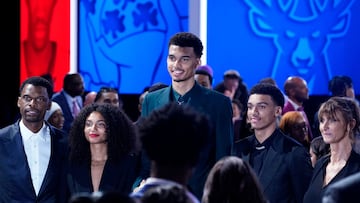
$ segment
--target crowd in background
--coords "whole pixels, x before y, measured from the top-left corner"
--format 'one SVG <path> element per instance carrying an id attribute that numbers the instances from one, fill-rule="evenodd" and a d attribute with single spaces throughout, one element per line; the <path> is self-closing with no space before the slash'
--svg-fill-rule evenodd
<path id="1" fill-rule="evenodd" d="M 213 68 L 209 65 L 202 65 L 200 60 L 203 50 L 202 43 L 198 37 L 189 32 L 179 32 L 170 39 L 168 48 L 167 69 L 172 80 L 171 84 L 157 83 L 145 88 L 138 100 L 139 118 L 134 121 L 125 113 L 119 91 L 114 87 L 103 87 L 95 92 L 86 92 L 82 75 L 78 73 L 67 74 L 64 78 L 62 91 L 54 92 L 51 79 L 46 75 L 27 78 L 21 85 L 17 103 L 20 115 L 15 123 L 0 129 L 0 202 L 151 202 L 184 202 L 220 203 L 257 202 L 261 203 L 298 202 L 340 202 L 355 197 L 360 180 L 360 106 L 356 99 L 351 77 L 339 75 L 332 78 L 327 85 L 331 96 L 320 105 L 315 115 L 309 115 L 303 104 L 310 98 L 306 80 L 299 76 L 290 76 L 284 81 L 275 81 L 271 78 L 263 78 L 249 90 L 238 70 L 230 69 L 223 73 L 223 81 L 213 85 Z M 284 92 L 279 88 L 278 83 L 283 83 Z"/>

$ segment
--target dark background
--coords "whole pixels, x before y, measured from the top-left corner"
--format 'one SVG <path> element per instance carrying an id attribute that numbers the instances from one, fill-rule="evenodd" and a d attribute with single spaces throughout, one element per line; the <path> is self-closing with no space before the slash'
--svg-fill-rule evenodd
<path id="1" fill-rule="evenodd" d="M 19 86 L 20 46 L 19 42 L 20 36 L 20 29 L 19 31 L 20 23 L 20 10 L 19 1 L 3 1 L 2 4 L 4 12 L 1 12 L 1 22 L 2 28 L 0 36 L 2 52 L 0 55 L 2 64 L 0 80 L 1 82 L 0 117 L 0 128 L 13 123 L 17 118 L 18 113 L 17 100 Z M 139 114 L 137 107 L 139 95 L 120 95 L 124 103 L 124 109 L 131 119 L 135 121 Z M 306 111 L 310 122 L 312 122 L 314 113 L 316 112 L 320 104 L 328 98 L 328 95 L 311 95 L 309 100 L 304 105 Z M 359 95 L 356 96 L 359 100 Z"/>

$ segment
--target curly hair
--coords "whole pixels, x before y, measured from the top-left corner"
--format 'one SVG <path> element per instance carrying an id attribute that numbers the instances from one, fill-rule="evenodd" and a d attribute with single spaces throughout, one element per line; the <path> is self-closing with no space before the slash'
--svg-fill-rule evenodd
<path id="1" fill-rule="evenodd" d="M 170 45 L 176 45 L 182 47 L 192 47 L 194 50 L 195 55 L 200 59 L 203 53 L 203 46 L 201 40 L 195 34 L 188 32 L 179 32 L 172 36 L 170 40 L 169 41 L 168 47 L 170 47 Z"/>
<path id="2" fill-rule="evenodd" d="M 113 160 L 118 160 L 122 155 L 134 153 L 138 152 L 137 137 L 137 130 L 135 126 L 131 120 L 120 108 L 113 106 L 109 104 L 101 104 L 93 103 L 83 108 L 73 122 L 69 133 L 70 153 L 70 161 L 74 162 L 91 161 L 90 145 L 88 141 L 86 140 L 84 130 L 85 125 L 87 117 L 93 112 L 99 112 L 104 118 L 106 125 L 106 130 L 108 150 L 108 159 Z"/>

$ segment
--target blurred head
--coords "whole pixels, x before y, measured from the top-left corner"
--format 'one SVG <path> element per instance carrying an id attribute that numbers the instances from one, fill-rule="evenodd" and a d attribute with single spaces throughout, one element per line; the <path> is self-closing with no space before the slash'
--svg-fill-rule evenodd
<path id="1" fill-rule="evenodd" d="M 63 88 L 67 94 L 68 93 L 71 97 L 79 96 L 82 96 L 84 92 L 84 82 L 82 76 L 78 73 L 68 73 L 70 74 L 66 74 L 63 81 Z"/>
<path id="2" fill-rule="evenodd" d="M 223 77 L 224 83 L 224 85 L 227 90 L 236 90 L 238 88 L 240 81 L 240 75 L 238 71 L 236 70 L 231 69 L 226 71 L 225 72 Z"/>
<path id="3" fill-rule="evenodd" d="M 325 143 L 323 140 L 322 136 L 317 136 L 319 137 L 316 137 L 311 141 L 310 146 L 309 152 L 310 154 L 311 160 L 313 167 L 314 167 L 317 161 L 318 160 L 322 157 L 330 153 L 330 145 Z"/>
<path id="4" fill-rule="evenodd" d="M 212 68 L 208 65 L 204 65 L 196 68 L 195 75 L 195 80 L 201 85 L 209 89 L 212 89 L 213 79 L 213 72 Z"/>
<path id="5" fill-rule="evenodd" d="M 345 97 L 355 98 L 355 93 L 354 91 L 352 79 L 350 77 L 346 76 L 338 75 L 340 76 L 335 76 L 329 81 L 328 88 L 332 95 L 332 96 L 336 96 Z"/>
<path id="6" fill-rule="evenodd" d="M 290 76 L 292 77 L 288 77 L 284 84 L 284 87 L 285 93 L 291 100 L 295 102 L 302 103 L 307 100 L 309 99 L 309 92 L 308 88 L 307 83 L 303 78 L 295 76 Z"/>
<path id="7" fill-rule="evenodd" d="M 94 102 L 102 104 L 107 103 L 112 105 L 116 107 L 122 108 L 123 105 L 121 100 L 120 99 L 118 91 L 118 89 L 109 87 L 101 87 L 96 96 Z"/>
<path id="8" fill-rule="evenodd" d="M 51 108 L 50 109 L 46 111 L 45 118 L 45 120 L 49 122 L 50 124 L 59 129 L 62 129 L 65 121 L 63 113 L 61 108 L 56 102 L 52 102 L 51 104 Z"/>
<path id="9" fill-rule="evenodd" d="M 306 121 L 302 113 L 298 111 L 291 111 L 287 112 L 282 116 L 280 120 L 279 127 L 284 133 L 292 137 L 299 142 L 305 145 L 305 146 L 309 146 L 310 139 L 308 134 L 309 130 L 307 126 Z"/>
<path id="10" fill-rule="evenodd" d="M 212 168 L 208 176 L 204 187 L 204 191 L 202 201 L 204 203 L 232 203 L 241 202 L 264 203 L 266 202 L 260 185 L 256 176 L 251 167 L 248 163 L 244 161 L 240 158 L 235 156 L 228 156 L 220 159 Z"/>
<path id="11" fill-rule="evenodd" d="M 193 203 L 193 202 L 187 195 L 187 190 L 183 187 L 181 185 L 168 183 L 170 184 L 161 185 L 154 187 L 151 188 L 145 192 L 141 199 L 141 203 Z"/>

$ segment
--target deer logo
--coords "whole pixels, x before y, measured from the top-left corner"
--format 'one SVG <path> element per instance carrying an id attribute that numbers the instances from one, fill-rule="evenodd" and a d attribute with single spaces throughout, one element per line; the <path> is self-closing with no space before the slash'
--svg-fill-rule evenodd
<path id="1" fill-rule="evenodd" d="M 277 81 L 285 81 L 288 76 L 295 75 L 302 77 L 308 82 L 308 86 L 311 94 L 315 84 L 326 84 L 332 77 L 331 69 L 327 52 L 327 48 L 334 38 L 340 38 L 345 36 L 349 27 L 351 14 L 350 9 L 355 0 L 244 0 L 249 7 L 248 17 L 252 31 L 258 36 L 263 37 L 272 38 L 277 51 L 273 67 L 269 75 Z M 321 85 L 325 88 L 324 92 L 327 92 L 327 85 Z"/>

